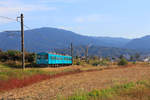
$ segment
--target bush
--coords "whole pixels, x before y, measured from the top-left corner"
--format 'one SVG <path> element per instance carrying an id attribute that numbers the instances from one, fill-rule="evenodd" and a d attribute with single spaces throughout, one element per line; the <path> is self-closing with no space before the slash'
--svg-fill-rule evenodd
<path id="1" fill-rule="evenodd" d="M 77 63 L 76 61 L 76 65 L 80 65 L 82 64 L 78 61 Z"/>
<path id="2" fill-rule="evenodd" d="M 9 61 L 5 62 L 5 65 L 7 65 L 14 68 L 22 68 L 21 63 L 22 62 L 16 61 L 7 60 Z"/>
<path id="3" fill-rule="evenodd" d="M 92 64 L 94 66 L 100 66 L 98 65 L 103 66 L 108 65 L 108 61 L 104 59 L 105 60 L 99 61 L 101 60 L 93 61 Z"/>
<path id="4" fill-rule="evenodd" d="M 0 52 L 2 52 L 2 49 L 0 49 Z"/>
<path id="5" fill-rule="evenodd" d="M 21 61 L 22 56 L 20 51 L 14 50 L 7 50 L 9 51 L 1 52 L 0 53 L 0 61 L 4 62 L 11 61 Z M 36 54 L 35 53 L 31 53 L 25 52 L 25 58 L 26 62 L 33 63 L 35 62 L 36 58 Z"/>
<path id="6" fill-rule="evenodd" d="M 4 61 L 3 62 L 11 60 L 14 61 L 22 59 L 21 58 L 21 52 L 14 50 L 9 50 L 5 52 L 0 52 L 0 61 Z"/>
<path id="7" fill-rule="evenodd" d="M 99 62 L 95 61 L 97 62 L 93 62 L 92 64 L 93 66 L 97 66 L 101 63 Z"/>
<path id="8" fill-rule="evenodd" d="M 136 64 L 136 61 L 133 61 L 135 62 L 131 62 L 134 64 Z"/>
<path id="9" fill-rule="evenodd" d="M 32 63 L 34 63 L 36 60 L 36 54 L 34 53 L 26 53 L 25 56 L 26 61 Z"/>
<path id="10" fill-rule="evenodd" d="M 86 65 L 86 61 L 79 58 L 77 59 L 74 58 L 73 63 L 73 65 Z"/>
<path id="11" fill-rule="evenodd" d="M 118 65 L 127 65 L 128 63 L 128 62 L 125 58 L 121 58 L 121 59 L 118 63 Z"/>

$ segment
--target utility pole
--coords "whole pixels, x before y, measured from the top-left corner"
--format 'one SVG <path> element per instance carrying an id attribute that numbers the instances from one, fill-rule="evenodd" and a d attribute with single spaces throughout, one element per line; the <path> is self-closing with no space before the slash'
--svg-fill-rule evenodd
<path id="1" fill-rule="evenodd" d="M 25 69 L 25 56 L 24 43 L 24 22 L 23 18 L 24 18 L 23 14 L 21 14 L 20 17 L 16 17 L 19 18 L 20 18 L 21 22 L 20 20 L 21 24 L 21 45 L 22 59 L 22 68 Z"/>
<path id="2" fill-rule="evenodd" d="M 72 65 L 73 63 L 73 44 L 71 42 L 71 51 L 72 61 Z"/>
<path id="3" fill-rule="evenodd" d="M 88 61 L 88 47 L 87 45 L 85 52 L 85 57 L 87 63 Z"/>

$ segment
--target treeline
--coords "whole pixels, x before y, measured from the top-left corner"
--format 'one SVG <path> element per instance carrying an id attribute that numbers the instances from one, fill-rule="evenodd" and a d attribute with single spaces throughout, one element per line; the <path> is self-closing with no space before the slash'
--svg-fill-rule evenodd
<path id="1" fill-rule="evenodd" d="M 21 61 L 22 55 L 21 57 L 21 52 L 16 50 L 12 50 L 4 51 L 0 50 L 0 60 L 1 62 L 14 61 Z M 31 63 L 35 62 L 36 56 L 36 54 L 34 53 L 25 52 L 25 61 Z"/>
<path id="2" fill-rule="evenodd" d="M 138 51 L 134 50 L 120 48 L 110 47 L 95 46 L 92 46 L 88 47 L 88 55 L 88 56 L 92 56 L 107 57 L 117 57 L 117 58 L 121 55 L 136 55 L 134 54 L 139 53 Z M 81 57 L 85 56 L 85 52 L 87 48 L 87 46 L 83 45 L 84 46 L 74 46 L 73 49 L 73 55 L 76 56 Z M 62 54 L 69 54 L 70 56 L 70 48 L 61 48 L 59 49 L 55 49 L 54 52 Z"/>

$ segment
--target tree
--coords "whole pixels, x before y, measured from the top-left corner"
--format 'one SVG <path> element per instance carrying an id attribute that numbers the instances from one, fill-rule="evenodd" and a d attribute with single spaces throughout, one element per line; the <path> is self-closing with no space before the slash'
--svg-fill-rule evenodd
<path id="1" fill-rule="evenodd" d="M 92 57 L 94 60 L 98 60 L 99 59 L 98 56 L 94 56 Z"/>
<path id="2" fill-rule="evenodd" d="M 138 53 L 137 54 L 136 52 L 135 57 L 137 61 L 140 57 L 140 54 Z"/>
<path id="3" fill-rule="evenodd" d="M 119 58 L 121 59 L 124 58 L 123 54 L 122 56 L 121 54 Z"/>
<path id="4" fill-rule="evenodd" d="M 118 65 L 127 65 L 128 63 L 128 61 L 124 58 L 122 58 L 118 63 Z"/>
<path id="5" fill-rule="evenodd" d="M 132 54 L 130 57 L 131 62 L 132 61 L 134 60 L 134 56 Z"/>
<path id="6" fill-rule="evenodd" d="M 8 60 L 9 58 L 6 52 L 0 52 L 0 61 L 4 62 Z"/>
<path id="7" fill-rule="evenodd" d="M 26 61 L 32 63 L 35 61 L 36 55 L 35 53 L 26 53 L 25 56 Z"/>
<path id="8" fill-rule="evenodd" d="M 16 61 L 17 60 L 21 60 L 21 52 L 20 52 L 16 50 L 8 50 L 6 53 L 10 61 L 11 60 Z"/>

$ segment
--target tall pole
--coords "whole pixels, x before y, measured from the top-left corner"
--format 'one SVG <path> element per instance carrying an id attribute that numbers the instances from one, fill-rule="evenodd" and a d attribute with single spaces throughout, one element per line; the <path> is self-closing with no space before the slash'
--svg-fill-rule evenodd
<path id="1" fill-rule="evenodd" d="M 72 65 L 73 63 L 73 44 L 71 42 L 71 51 L 72 61 Z"/>
<path id="2" fill-rule="evenodd" d="M 87 45 L 85 52 L 85 57 L 87 63 L 88 61 L 88 47 Z"/>
<path id="3" fill-rule="evenodd" d="M 23 19 L 24 17 L 22 13 L 20 17 L 21 21 L 21 45 L 22 59 L 22 68 L 25 69 L 25 57 L 24 44 L 24 23 Z"/>

